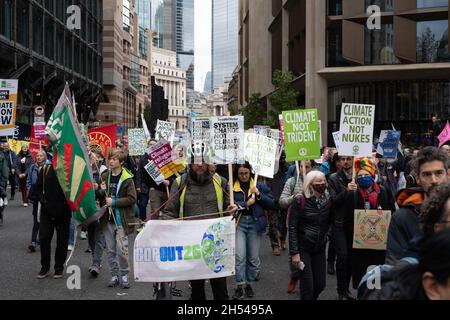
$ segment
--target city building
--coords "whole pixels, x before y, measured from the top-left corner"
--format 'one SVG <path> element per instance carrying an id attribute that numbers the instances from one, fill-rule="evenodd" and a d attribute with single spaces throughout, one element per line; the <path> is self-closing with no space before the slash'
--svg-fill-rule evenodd
<path id="1" fill-rule="evenodd" d="M 212 72 L 210 71 L 208 71 L 206 75 L 206 77 L 204 83 L 204 88 L 203 92 L 206 96 L 207 95 L 212 93 Z"/>
<path id="2" fill-rule="evenodd" d="M 176 52 L 177 66 L 186 70 L 187 80 L 187 88 L 194 89 L 195 70 L 194 63 L 194 49 L 195 45 L 194 36 L 194 21 L 195 15 L 194 4 L 194 0 L 151 0 L 151 28 L 155 33 L 153 43 L 155 47 Z"/>
<path id="3" fill-rule="evenodd" d="M 225 78 L 231 77 L 233 71 L 238 63 L 238 0 L 212 0 L 212 70 L 211 89 L 221 86 L 225 83 Z"/>
<path id="4" fill-rule="evenodd" d="M 153 47 L 152 52 L 152 73 L 155 79 L 155 83 L 163 88 L 165 97 L 168 101 L 168 110 L 169 108 L 168 120 L 176 124 L 176 129 L 180 131 L 188 131 L 188 119 L 189 115 L 186 103 L 186 70 L 177 67 L 177 56 L 176 52 L 168 50 Z"/>
<path id="5" fill-rule="evenodd" d="M 239 75 L 238 71 L 240 66 L 236 66 L 236 67 L 233 72 L 229 83 L 228 84 L 228 99 L 227 103 L 230 114 L 238 114 L 239 112 Z"/>
<path id="6" fill-rule="evenodd" d="M 125 134 L 128 128 L 134 128 L 138 126 L 140 115 L 144 110 L 146 105 L 150 104 L 151 87 L 150 80 L 152 31 L 139 26 L 139 19 L 136 13 L 135 0 L 103 0 L 103 22 L 104 26 L 103 39 L 103 53 L 104 59 L 103 82 L 106 101 L 100 105 L 102 112 L 98 114 L 98 123 L 102 125 L 116 123 L 123 126 Z"/>
<path id="7" fill-rule="evenodd" d="M 225 116 L 229 115 L 228 108 L 228 91 L 229 79 L 225 79 L 225 83 L 221 86 L 216 87 L 213 92 L 207 98 L 207 108 L 209 116 Z"/>
<path id="8" fill-rule="evenodd" d="M 18 79 L 19 83 L 17 113 L 16 122 L 31 124 L 33 120 L 33 106 L 38 105 L 45 105 L 46 118 L 50 117 L 67 81 L 75 97 L 79 119 L 85 123 L 94 118 L 103 95 L 102 90 L 103 77 L 102 72 L 102 34 L 103 30 L 102 11 L 102 1 L 79 1 L 80 14 L 79 19 L 71 19 L 73 13 L 66 13 L 71 1 L 48 0 L 44 1 L 10 0 L 2 0 L 0 7 L 0 79 Z"/>
<path id="9" fill-rule="evenodd" d="M 209 112 L 207 109 L 207 100 L 206 96 L 202 93 L 195 91 L 191 89 L 187 89 L 187 108 L 189 112 L 190 113 L 194 113 L 204 115 L 206 116 Z"/>
<path id="10" fill-rule="evenodd" d="M 448 44 L 449 13 L 447 0 L 405 0 L 401 1 L 383 0 L 376 1 L 354 0 L 287 0 L 257 1 L 239 0 L 239 63 L 238 74 L 240 107 L 245 106 L 251 93 L 261 93 L 264 104 L 270 106 L 266 98 L 274 89 L 271 81 L 274 70 L 290 70 L 296 76 L 292 84 L 301 94 L 297 105 L 318 108 L 324 140 L 332 143 L 331 132 L 339 130 L 340 105 L 345 102 L 376 104 L 375 136 L 383 129 L 390 129 L 392 124 L 402 132 L 402 138 L 406 144 L 428 143 L 432 115 L 436 113 L 443 119 L 450 118 L 450 58 Z M 374 29 L 368 29 L 371 14 L 366 13 L 368 5 L 377 5 L 381 10 L 381 24 Z"/>

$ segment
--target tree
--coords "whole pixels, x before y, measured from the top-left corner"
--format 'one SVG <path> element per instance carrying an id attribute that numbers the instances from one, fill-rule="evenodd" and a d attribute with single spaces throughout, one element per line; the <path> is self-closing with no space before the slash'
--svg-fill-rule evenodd
<path id="1" fill-rule="evenodd" d="M 246 130 L 253 127 L 255 125 L 265 125 L 267 122 L 266 113 L 265 113 L 261 104 L 261 93 L 255 93 L 251 95 L 251 96 L 247 105 L 243 110 L 244 119 L 245 121 L 244 125 Z"/>
<path id="2" fill-rule="evenodd" d="M 429 63 L 434 62 L 437 55 L 437 50 L 439 46 L 439 42 L 437 41 L 433 32 L 428 26 L 422 33 L 422 34 L 418 40 L 419 45 L 418 46 L 418 62 Z"/>
<path id="3" fill-rule="evenodd" d="M 294 79 L 293 74 L 289 71 L 287 72 L 279 70 L 275 70 L 273 77 L 273 83 L 275 87 L 275 91 L 269 95 L 269 100 L 272 106 L 272 110 L 269 111 L 269 115 L 268 120 L 269 124 L 273 127 L 279 127 L 279 120 L 278 116 L 282 113 L 282 111 L 298 109 L 297 102 L 299 92 L 293 88 L 291 83 Z"/>

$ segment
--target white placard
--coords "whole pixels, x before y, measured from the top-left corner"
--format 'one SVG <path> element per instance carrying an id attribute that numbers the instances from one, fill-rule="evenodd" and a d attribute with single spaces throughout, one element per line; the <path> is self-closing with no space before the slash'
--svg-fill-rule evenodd
<path id="1" fill-rule="evenodd" d="M 245 133 L 245 160 L 251 164 L 253 169 L 255 173 L 261 176 L 269 178 L 273 178 L 275 169 L 276 152 L 277 148 L 277 144 L 275 140 L 270 138 L 263 135 L 252 133 Z"/>
<path id="2" fill-rule="evenodd" d="M 244 120 L 243 116 L 232 116 L 230 117 L 211 117 L 211 124 L 212 146 L 212 151 L 214 155 L 214 163 L 219 164 L 241 164 L 245 162 L 244 145 Z"/>
<path id="3" fill-rule="evenodd" d="M 173 123 L 165 121 L 157 120 L 156 132 L 155 135 L 157 140 L 164 140 L 168 141 L 172 146 L 173 144 L 176 129 L 176 127 L 175 123 Z"/>

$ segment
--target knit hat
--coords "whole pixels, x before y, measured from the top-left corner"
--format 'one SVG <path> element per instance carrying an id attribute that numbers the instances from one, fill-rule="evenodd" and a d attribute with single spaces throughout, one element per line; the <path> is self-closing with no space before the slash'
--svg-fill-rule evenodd
<path id="1" fill-rule="evenodd" d="M 364 158 L 362 158 L 355 160 L 355 172 L 357 176 L 360 170 L 364 170 L 368 172 L 374 179 L 375 177 L 375 167 L 373 161 L 366 157 Z"/>

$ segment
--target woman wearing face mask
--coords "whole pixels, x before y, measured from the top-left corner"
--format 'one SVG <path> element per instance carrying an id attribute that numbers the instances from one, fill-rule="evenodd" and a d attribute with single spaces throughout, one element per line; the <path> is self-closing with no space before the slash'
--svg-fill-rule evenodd
<path id="1" fill-rule="evenodd" d="M 356 183 L 350 182 L 348 186 L 348 190 L 345 201 L 345 207 L 344 228 L 346 235 L 349 239 L 353 239 L 354 229 L 354 213 L 355 209 L 379 210 L 390 210 L 392 213 L 395 212 L 395 202 L 392 193 L 384 187 L 377 184 L 375 180 L 376 176 L 375 174 L 376 170 L 373 161 L 368 158 L 363 158 L 355 160 L 355 165 Z M 361 249 L 352 249 L 350 256 L 352 272 L 353 286 L 356 290 L 362 278 L 366 273 L 369 266 L 376 265 L 380 265 L 384 264 L 385 260 L 386 251 L 381 250 Z"/>
<path id="2" fill-rule="evenodd" d="M 329 194 L 326 187 L 328 187 L 325 175 L 319 171 L 312 171 L 306 175 L 304 183 L 303 192 L 299 200 L 295 201 L 291 208 L 291 213 L 289 221 L 289 249 L 293 265 L 300 270 L 300 300 L 317 300 L 318 296 L 324 289 L 326 285 L 326 256 L 325 251 L 327 239 L 327 234 L 332 221 L 331 208 L 332 202 Z"/>

